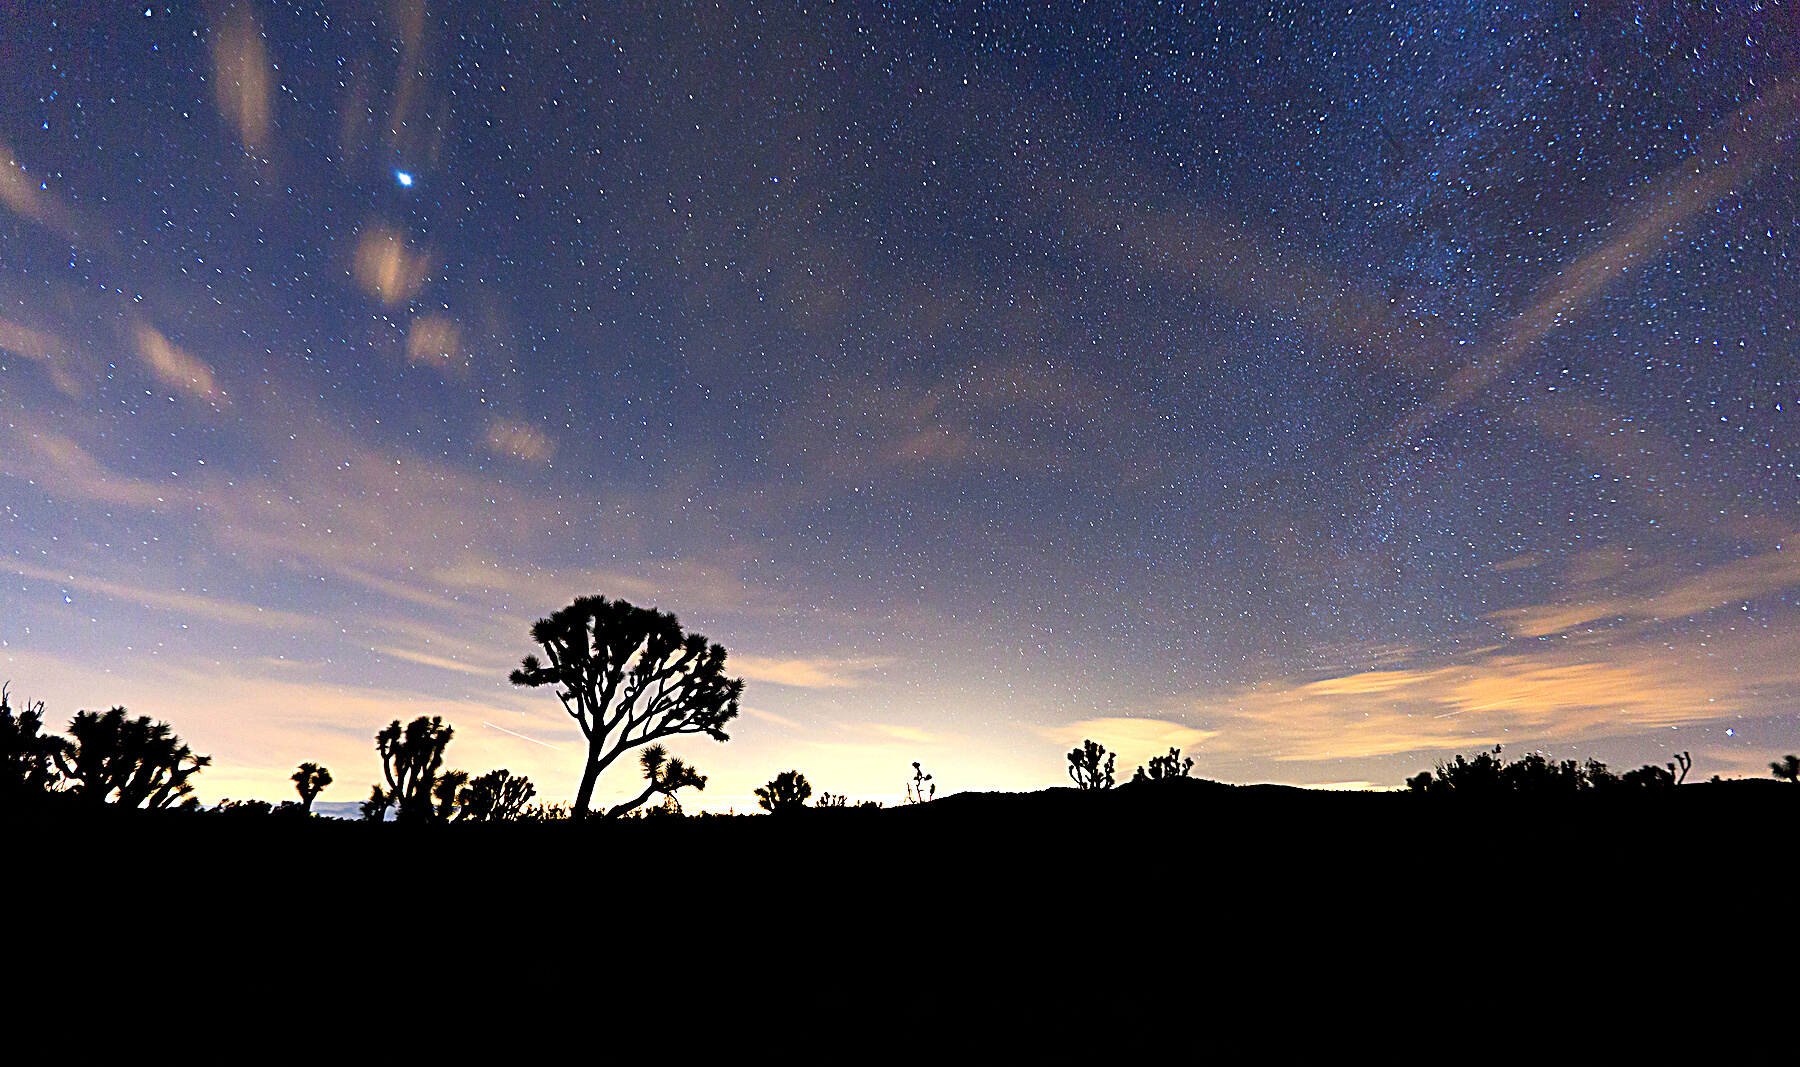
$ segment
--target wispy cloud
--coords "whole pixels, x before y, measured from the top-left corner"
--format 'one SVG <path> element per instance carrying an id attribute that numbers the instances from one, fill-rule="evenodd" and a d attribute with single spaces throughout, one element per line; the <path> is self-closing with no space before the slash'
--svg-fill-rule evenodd
<path id="1" fill-rule="evenodd" d="M 1700 640 L 1620 645 L 1604 648 L 1554 646 L 1541 650 L 1488 651 L 1435 668 L 1371 671 L 1317 680 L 1277 679 L 1196 696 L 1189 713 L 1220 728 L 1207 747 L 1212 752 L 1289 761 L 1358 758 L 1506 743 L 1553 742 L 1624 735 L 1730 717 L 1756 709 L 1769 688 L 1800 686 L 1800 632 L 1779 632 L 1741 645 L 1741 655 L 1728 664 L 1714 659 Z"/>
<path id="2" fill-rule="evenodd" d="M 212 35 L 213 85 L 219 107 L 247 153 L 256 154 L 267 150 L 273 129 L 273 94 L 274 72 L 250 4 L 241 2 L 226 3 L 216 19 Z"/>
<path id="3" fill-rule="evenodd" d="M 453 320 L 440 316 L 422 315 L 414 318 L 409 325 L 406 346 L 408 360 L 412 363 L 430 367 L 448 379 L 465 377 L 471 369 L 469 357 L 463 348 L 461 327 Z"/>
<path id="4" fill-rule="evenodd" d="M 138 479 L 112 472 L 70 438 L 48 430 L 30 416 L 16 419 L 16 429 L 2 436 L 10 442 L 7 473 L 31 482 L 57 498 L 137 510 L 156 511 L 179 506 L 193 506 L 201 500 L 196 492 L 169 481 Z"/>
<path id="5" fill-rule="evenodd" d="M 134 328 L 133 337 L 138 353 L 154 377 L 166 387 L 188 394 L 218 407 L 224 406 L 226 398 L 218 386 L 211 368 L 205 363 L 169 341 L 163 334 L 148 324 L 140 323 Z"/>
<path id="6" fill-rule="evenodd" d="M 489 424 L 485 441 L 489 449 L 497 454 L 510 456 L 527 462 L 538 463 L 549 462 L 556 450 L 556 444 L 542 428 L 527 423 L 497 419 Z"/>
<path id="7" fill-rule="evenodd" d="M 1671 564 L 1646 564 L 1620 578 L 1632 588 L 1614 593 L 1591 587 L 1576 587 L 1569 602 L 1504 609 L 1487 617 L 1511 633 L 1532 638 L 1566 632 L 1588 623 L 1604 621 L 1631 622 L 1668 622 L 1703 614 L 1725 606 L 1774 595 L 1800 584 L 1800 548 L 1778 549 L 1698 570 L 1682 567 L 1677 577 Z"/>
<path id="8" fill-rule="evenodd" d="M 69 359 L 70 345 L 62 338 L 48 331 L 27 327 L 0 317 L 0 349 L 27 358 L 43 362 L 56 388 L 67 397 L 78 398 L 82 392 L 66 366 Z"/>
<path id="9" fill-rule="evenodd" d="M 1800 113 L 1800 82 L 1777 83 L 1701 139 L 1695 152 L 1665 172 L 1622 213 L 1612 228 L 1615 236 L 1552 273 L 1530 307 L 1513 318 L 1440 389 L 1393 427 L 1387 438 L 1390 445 L 1429 427 L 1459 404 L 1476 395 L 1555 332 L 1577 319 L 1596 297 L 1637 269 L 1652 263 L 1670 247 L 1691 218 L 1739 189 L 1789 150 Z"/>
<path id="10" fill-rule="evenodd" d="M 1061 744 L 1074 746 L 1090 739 L 1100 743 L 1118 756 L 1117 774 L 1121 780 L 1130 777 L 1133 767 L 1144 764 L 1152 757 L 1164 755 L 1170 748 L 1182 749 L 1188 757 L 1198 756 L 1200 748 L 1218 736 L 1220 731 L 1195 727 L 1183 722 L 1155 718 L 1105 717 L 1081 720 L 1067 724 L 1037 728 L 1040 734 Z"/>
<path id="11" fill-rule="evenodd" d="M 849 688 L 863 683 L 861 673 L 879 667 L 882 661 L 870 659 L 799 658 L 783 659 L 752 655 L 732 654 L 728 661 L 728 671 L 751 680 L 805 688 Z"/>
<path id="12" fill-rule="evenodd" d="M 800 729 L 800 724 L 796 721 L 763 709 L 747 706 L 743 706 L 742 711 L 746 714 L 761 720 L 792 729 Z"/>
<path id="13" fill-rule="evenodd" d="M 389 306 L 401 305 L 411 300 L 422 286 L 429 272 L 429 255 L 408 249 L 404 233 L 391 227 L 379 225 L 365 230 L 359 237 L 354 256 L 353 271 L 356 279 L 368 293 Z"/>
<path id="14" fill-rule="evenodd" d="M 95 577 L 51 569 L 13 559 L 0 558 L 0 568 L 25 577 L 154 609 L 181 613 L 201 619 L 231 625 L 248 626 L 294 632 L 314 632 L 325 628 L 319 620 L 295 613 L 251 605 L 182 590 L 158 589 L 104 580 Z"/>
<path id="15" fill-rule="evenodd" d="M 424 665 L 468 674 L 486 676 L 494 673 L 490 669 L 423 652 L 388 646 L 374 646 L 373 651 L 385 655 Z"/>

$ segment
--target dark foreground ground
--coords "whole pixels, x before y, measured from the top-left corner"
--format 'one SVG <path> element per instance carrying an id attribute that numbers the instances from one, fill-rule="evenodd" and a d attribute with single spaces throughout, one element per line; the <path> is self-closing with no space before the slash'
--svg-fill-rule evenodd
<path id="1" fill-rule="evenodd" d="M 122 925 L 155 913 L 215 945 L 243 950 L 295 940 L 392 939 L 394 927 L 434 926 L 470 944 L 501 937 L 549 945 L 599 924 L 617 937 L 673 927 L 763 940 L 878 928 L 888 936 L 1060 937 L 1078 931 L 1149 943 L 1166 936 L 1253 943 L 1264 930 L 1417 943 L 1420 952 L 1451 942 L 1582 929 L 1611 941 L 1694 924 L 1720 936 L 1754 937 L 1791 924 L 1800 788 L 1772 781 L 1735 781 L 1533 800 L 1329 792 L 1180 780 L 1101 793 L 956 794 L 925 805 L 871 811 L 806 809 L 789 816 L 430 826 L 114 811 L 86 818 L 15 813 L 0 824 L 15 891 L 23 887 L 64 921 Z"/>
<path id="2" fill-rule="evenodd" d="M 726 1047 L 736 1056 L 812 1053 L 817 1060 L 1020 1058 L 1023 1041 L 1047 1061 L 1161 1048 L 1257 1049 L 1259 1058 L 1409 1058 L 1435 1047 L 1478 1062 L 1500 1044 L 1540 1053 L 1656 1044 L 1665 1030 L 1772 1045 L 1790 1031 L 1791 978 L 1763 964 L 1792 956 L 1800 786 L 1748 781 L 1535 800 L 1323 792 L 1187 781 L 1101 793 L 958 794 L 921 806 L 873 811 L 809 809 L 782 817 L 428 826 L 112 811 L 88 818 L 13 813 L 0 821 L 8 888 L 5 947 L 14 1021 L 38 1026 L 40 1008 L 105 1007 L 57 1024 L 69 1048 L 110 1040 L 129 1048 L 203 1011 L 210 1041 L 228 1033 L 274 1059 L 370 1045 L 374 1038 L 331 1036 L 339 1023 L 467 1059 L 477 1033 L 528 1062 L 561 1057 L 568 1041 L 635 1028 L 673 1048 Z"/>

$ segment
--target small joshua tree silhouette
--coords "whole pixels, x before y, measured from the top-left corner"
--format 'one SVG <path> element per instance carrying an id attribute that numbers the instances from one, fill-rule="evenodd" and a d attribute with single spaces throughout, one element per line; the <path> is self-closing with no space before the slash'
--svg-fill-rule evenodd
<path id="1" fill-rule="evenodd" d="M 1084 741 L 1082 747 L 1072 750 L 1067 757 L 1069 764 L 1068 773 L 1079 790 L 1098 790 L 1111 789 L 1115 782 L 1114 768 L 1117 754 L 1110 753 L 1100 744 L 1090 739 Z"/>
<path id="2" fill-rule="evenodd" d="M 907 786 L 907 799 L 906 803 L 910 804 L 926 802 L 934 797 L 936 786 L 932 775 L 922 772 L 920 761 L 914 761 L 912 765 L 915 773 Z"/>

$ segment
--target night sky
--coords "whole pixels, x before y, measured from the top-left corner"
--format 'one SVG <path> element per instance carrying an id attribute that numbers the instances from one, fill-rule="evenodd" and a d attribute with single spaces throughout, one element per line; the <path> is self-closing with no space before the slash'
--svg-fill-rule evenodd
<path id="1" fill-rule="evenodd" d="M 391 719 L 441 713 L 456 727 L 447 765 L 528 773 L 548 799 L 567 799 L 580 772 L 580 735 L 551 694 L 509 686 L 533 620 L 587 593 L 658 606 L 725 646 L 748 689 L 730 744 L 688 738 L 673 747 L 713 777 L 701 806 L 744 809 L 752 787 L 793 766 L 823 790 L 892 799 L 920 760 L 947 791 L 1065 785 L 1063 752 L 1087 736 L 1121 751 L 1121 771 L 1177 744 L 1210 779 L 1392 787 L 1450 753 L 1502 745 L 1630 767 L 1690 749 L 1696 776 L 1767 775 L 1769 759 L 1800 748 L 1800 185 L 1800 12 L 1793 3 L 1239 4 L 114 3 L 25 0 L 0 17 L 0 675 L 56 723 L 117 704 L 163 719 L 213 761 L 200 795 L 281 799 L 301 759 L 334 769 L 326 801 L 359 801 L 380 774 L 372 735 Z M 600 798 L 638 791 L 629 764 L 601 779 Z"/>

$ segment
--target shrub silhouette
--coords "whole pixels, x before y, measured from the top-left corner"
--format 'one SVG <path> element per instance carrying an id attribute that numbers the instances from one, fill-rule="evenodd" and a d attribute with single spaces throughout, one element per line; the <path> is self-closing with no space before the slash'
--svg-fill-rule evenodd
<path id="1" fill-rule="evenodd" d="M 190 779 L 211 763 L 211 757 L 197 755 L 163 722 L 155 722 L 146 716 L 128 718 L 124 707 L 116 707 L 105 713 L 79 711 L 68 727 L 72 742 L 60 746 L 52 755 L 62 775 L 76 783 L 71 792 L 86 805 L 101 805 L 111 800 L 122 807 L 164 808 L 194 792 Z"/>
<path id="2" fill-rule="evenodd" d="M 1652 764 L 1647 764 L 1637 769 L 1627 772 L 1621 776 L 1621 783 L 1626 786 L 1645 788 L 1671 787 L 1677 784 L 1677 779 L 1672 766 L 1663 768 Z"/>
<path id="3" fill-rule="evenodd" d="M 11 707 L 7 687 L 0 684 L 0 806 L 41 798 L 55 790 L 60 783 L 55 755 L 66 750 L 66 741 L 57 735 L 41 733 L 44 709 L 43 702 L 27 703 L 16 711 Z"/>
<path id="4" fill-rule="evenodd" d="M 1509 764 L 1503 761 L 1501 745 L 1489 752 L 1480 753 L 1472 760 L 1456 754 L 1452 763 L 1438 763 L 1435 778 L 1428 770 L 1406 780 L 1407 785 L 1413 792 L 1456 793 L 1464 795 L 1531 794 L 1546 795 L 1623 787 L 1659 787 L 1680 784 L 1691 768 L 1691 755 L 1685 751 L 1676 756 L 1676 761 L 1660 767 L 1650 764 L 1622 775 L 1612 772 L 1604 763 L 1591 758 L 1580 764 L 1573 759 L 1556 762 L 1537 751 Z"/>
<path id="5" fill-rule="evenodd" d="M 302 762 L 291 778 L 301 799 L 303 808 L 306 814 L 310 815 L 315 799 L 333 780 L 329 770 L 317 763 Z"/>
<path id="6" fill-rule="evenodd" d="M 1793 782 L 1800 785 L 1800 755 L 1792 754 L 1787 754 L 1782 760 L 1771 762 L 1770 766 L 1773 774 L 1777 779 Z"/>
<path id="7" fill-rule="evenodd" d="M 760 807 L 771 813 L 779 813 L 801 809 L 812 794 L 813 788 L 803 774 L 797 770 L 788 770 L 782 772 L 764 786 L 754 790 Z"/>
<path id="8" fill-rule="evenodd" d="M 387 803 L 398 807 L 398 819 L 405 822 L 428 821 L 438 815 L 434 790 L 440 775 L 445 749 L 453 736 L 453 729 L 438 717 L 419 716 L 403 729 L 397 719 L 377 734 L 376 741 L 383 763 Z M 366 818 L 369 807 L 378 801 L 373 795 L 364 805 Z"/>
<path id="9" fill-rule="evenodd" d="M 562 803 L 540 803 L 527 806 L 519 813 L 518 821 L 540 823 L 567 821 L 573 816 L 569 805 Z"/>
<path id="10" fill-rule="evenodd" d="M 737 715 L 744 682 L 724 675 L 726 649 L 698 634 L 685 634 L 674 615 L 598 596 L 577 598 L 571 605 L 535 622 L 530 637 L 543 648 L 548 664 L 529 654 L 509 677 L 513 684 L 534 687 L 551 684 L 568 713 L 577 721 L 589 743 L 574 808 L 577 817 L 588 813 L 598 776 L 626 750 L 680 733 L 703 733 L 721 742 L 729 739 L 723 727 Z"/>
<path id="11" fill-rule="evenodd" d="M 653 795 L 660 793 L 665 796 L 665 804 L 672 803 L 679 812 L 679 802 L 675 796 L 677 790 L 688 786 L 703 792 L 708 779 L 678 757 L 669 757 L 666 748 L 660 744 L 651 744 L 640 753 L 639 761 L 648 786 L 634 799 L 615 806 L 607 812 L 607 817 L 620 817 L 639 807 Z"/>
<path id="12" fill-rule="evenodd" d="M 475 821 L 513 821 L 520 818 L 526 805 L 535 794 L 535 787 L 526 776 L 514 776 L 504 767 L 475 778 L 464 788 L 460 797 L 461 811 L 459 818 Z"/>
<path id="13" fill-rule="evenodd" d="M 1166 756 L 1152 757 L 1149 761 L 1149 770 L 1147 774 L 1143 765 L 1139 765 L 1131 782 L 1150 781 L 1157 781 L 1180 777 L 1188 777 L 1195 761 L 1191 757 L 1183 760 L 1179 749 L 1172 746 Z"/>
<path id="14" fill-rule="evenodd" d="M 1117 754 L 1109 753 L 1100 743 L 1085 739 L 1081 747 L 1071 750 L 1067 756 L 1069 763 L 1068 774 L 1080 790 L 1101 790 L 1110 789 L 1115 785 L 1114 769 Z"/>

